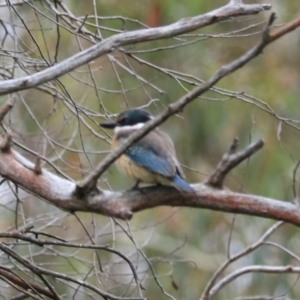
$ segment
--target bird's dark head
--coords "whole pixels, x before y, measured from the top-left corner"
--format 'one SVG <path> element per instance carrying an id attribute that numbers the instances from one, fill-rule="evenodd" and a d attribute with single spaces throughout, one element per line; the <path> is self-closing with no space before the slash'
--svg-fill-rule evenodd
<path id="1" fill-rule="evenodd" d="M 110 129 L 114 129 L 115 127 L 132 126 L 145 123 L 150 120 L 154 117 L 148 112 L 144 110 L 140 109 L 130 109 L 119 114 L 116 121 L 114 122 L 110 122 L 100 123 L 99 125 L 102 127 Z"/>

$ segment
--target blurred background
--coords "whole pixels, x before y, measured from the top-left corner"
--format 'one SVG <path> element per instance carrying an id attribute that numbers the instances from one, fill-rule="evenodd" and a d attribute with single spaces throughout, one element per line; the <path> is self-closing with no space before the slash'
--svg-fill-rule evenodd
<path id="1" fill-rule="evenodd" d="M 38 152 L 43 158 L 43 167 L 74 181 L 80 180 L 109 153 L 111 133 L 98 127 L 98 123 L 114 118 L 117 114 L 129 108 L 140 107 L 148 110 L 155 115 L 201 82 L 206 80 L 224 65 L 239 57 L 258 42 L 271 12 L 275 12 L 277 17 L 274 27 L 278 27 L 298 16 L 300 10 L 298 1 L 263 0 L 273 6 L 271 11 L 232 19 L 173 38 L 127 46 L 77 69 L 53 81 L 33 89 L 15 93 L 18 102 L 6 118 L 2 133 L 9 129 L 14 133 L 15 149 L 32 161 Z M 239 138 L 241 148 L 261 138 L 265 141 L 265 147 L 229 174 L 225 183 L 230 190 L 265 196 L 289 202 L 294 200 L 298 191 L 298 176 L 295 168 L 300 158 L 299 105 L 300 83 L 300 33 L 298 29 L 268 46 L 260 56 L 221 81 L 212 89 L 188 105 L 182 112 L 171 118 L 160 127 L 173 138 L 179 159 L 190 183 L 205 181 L 235 137 Z M 87 213 L 79 213 L 77 218 L 9 184 L 1 184 L 0 231 L 9 231 L 34 225 L 35 230 L 48 233 L 74 243 L 107 244 L 125 254 L 134 264 L 145 289 L 144 296 L 153 299 L 170 299 L 167 293 L 176 299 L 199 299 L 211 276 L 228 257 L 228 251 L 232 255 L 258 240 L 275 221 L 240 215 L 188 208 L 160 207 L 135 214 L 129 223 Z M 157 27 L 173 23 L 180 19 L 205 13 L 224 5 L 226 1 L 134 0 L 106 0 L 84 1 L 70 0 L 61 2 L 43 1 L 18 1 L 19 5 L 1 4 L 0 17 L 1 54 L 0 59 L 0 77 L 4 80 L 35 73 L 67 58 L 116 33 L 149 27 Z M 132 297 L 137 295 L 131 272 L 124 260 L 108 252 L 48 246 L 43 247 L 7 240 L 18 253 L 41 266 L 85 280 L 115 295 Z M 219 291 L 214 299 L 241 299 L 246 296 L 267 295 L 279 299 L 297 299 L 300 292 L 297 274 L 276 274 L 250 273 L 239 277 Z M 269 238 L 275 245 L 264 245 L 229 266 L 221 277 L 248 265 L 299 265 L 299 228 L 285 224 Z M 115 190 L 129 189 L 134 185 L 112 165 L 99 181 L 101 188 Z M 72 284 L 55 281 L 50 281 L 65 299 L 99 299 L 91 292 Z M 38 280 L 5 254 L 0 252 L 0 263 L 34 280 Z M 4 282 L 0 280 L 0 299 L 10 299 L 20 293 Z M 7 95 L 0 97 L 1 104 L 7 100 Z M 153 267 L 157 281 L 149 267 L 149 262 Z M 99 266 L 97 255 L 101 258 L 102 272 Z M 277 245 L 285 246 L 294 256 Z M 158 286 L 158 279 L 165 292 Z M 250 0 L 246 3 L 261 3 Z"/>

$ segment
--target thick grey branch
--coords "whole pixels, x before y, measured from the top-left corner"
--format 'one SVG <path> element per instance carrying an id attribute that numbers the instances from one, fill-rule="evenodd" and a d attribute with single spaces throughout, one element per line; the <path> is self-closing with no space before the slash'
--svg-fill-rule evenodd
<path id="1" fill-rule="evenodd" d="M 298 206 L 294 204 L 254 195 L 237 193 L 226 190 L 215 189 L 203 183 L 192 185 L 196 192 L 191 195 L 184 194 L 171 187 L 151 187 L 138 190 L 132 190 L 121 192 L 113 192 L 105 190 L 97 192 L 93 190 L 85 194 L 81 199 L 76 192 L 76 183 L 61 178 L 45 170 L 40 174 L 35 174 L 34 169 L 35 165 L 10 148 L 9 151 L 0 151 L 0 172 L 2 176 L 29 191 L 41 197 L 52 204 L 62 209 L 73 212 L 78 211 L 92 212 L 124 219 L 129 219 L 135 211 L 136 212 L 162 205 L 201 208 L 257 216 L 285 221 L 300 226 L 300 211 Z"/>

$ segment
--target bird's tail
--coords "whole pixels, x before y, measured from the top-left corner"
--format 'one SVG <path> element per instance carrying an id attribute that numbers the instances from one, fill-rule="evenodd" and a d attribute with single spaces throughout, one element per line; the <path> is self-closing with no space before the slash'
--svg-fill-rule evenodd
<path id="1" fill-rule="evenodd" d="M 175 187 L 180 191 L 185 192 L 195 192 L 193 188 L 183 179 L 178 175 L 177 174 L 174 178 L 173 176 L 172 182 Z"/>

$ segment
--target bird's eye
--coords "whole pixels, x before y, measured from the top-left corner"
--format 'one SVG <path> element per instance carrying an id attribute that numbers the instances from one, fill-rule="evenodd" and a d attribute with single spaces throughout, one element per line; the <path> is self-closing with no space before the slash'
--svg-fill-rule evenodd
<path id="1" fill-rule="evenodd" d="M 123 117 L 125 118 L 121 118 L 123 119 L 119 120 L 119 124 L 122 125 L 126 125 L 127 123 L 127 118 Z"/>

